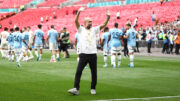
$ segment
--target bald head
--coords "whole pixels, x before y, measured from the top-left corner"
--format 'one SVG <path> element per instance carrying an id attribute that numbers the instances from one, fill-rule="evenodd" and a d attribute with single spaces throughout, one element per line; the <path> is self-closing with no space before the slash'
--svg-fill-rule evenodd
<path id="1" fill-rule="evenodd" d="M 92 26 L 92 19 L 88 17 L 84 18 L 84 24 L 86 29 L 90 29 Z"/>
<path id="2" fill-rule="evenodd" d="M 93 20 L 89 17 L 85 17 L 87 18 L 84 18 L 84 22 L 88 21 L 92 21 Z"/>

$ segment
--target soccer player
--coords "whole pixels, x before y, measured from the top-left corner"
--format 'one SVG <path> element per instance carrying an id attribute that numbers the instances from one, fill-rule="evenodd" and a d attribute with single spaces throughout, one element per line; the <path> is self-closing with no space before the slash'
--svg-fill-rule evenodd
<path id="1" fill-rule="evenodd" d="M 14 62 L 14 38 L 13 34 L 14 30 L 13 28 L 10 29 L 10 33 L 7 37 L 8 45 L 9 57 L 8 55 L 9 61 L 13 60 L 11 61 Z"/>
<path id="2" fill-rule="evenodd" d="M 22 37 L 23 41 L 22 46 L 22 50 L 24 54 L 24 59 L 22 60 L 27 62 L 28 60 L 27 52 L 28 48 L 29 34 L 26 27 L 24 27 L 23 30 Z"/>
<path id="3" fill-rule="evenodd" d="M 28 47 L 29 47 L 28 51 L 30 55 L 29 60 L 34 58 L 33 54 L 32 53 L 32 48 L 34 37 L 34 35 L 32 31 L 31 32 L 31 27 L 29 26 L 28 25 L 27 30 L 29 34 L 29 40 Z"/>
<path id="4" fill-rule="evenodd" d="M 127 38 L 127 43 L 129 52 L 130 62 L 129 66 L 132 68 L 134 67 L 134 51 L 136 47 L 136 39 L 138 36 L 137 32 L 131 27 L 131 24 L 126 24 L 127 29 L 125 38 Z"/>
<path id="5" fill-rule="evenodd" d="M 78 65 L 75 76 L 74 88 L 70 89 L 68 92 L 74 95 L 78 95 L 79 94 L 79 90 L 80 86 L 79 87 L 80 80 L 82 73 L 83 70 L 85 66 L 89 63 L 91 71 L 92 80 L 91 85 L 91 94 L 96 94 L 96 90 L 97 78 L 97 54 L 96 56 L 97 50 L 97 34 L 99 34 L 100 30 L 104 28 L 107 24 L 110 18 L 110 14 L 108 10 L 107 13 L 107 18 L 105 22 L 101 25 L 96 27 L 92 27 L 92 19 L 90 18 L 85 18 L 84 21 L 84 26 L 86 27 L 80 26 L 79 19 L 80 12 L 84 10 L 84 9 L 85 8 L 81 7 L 78 12 L 75 19 L 75 24 L 78 31 L 78 35 L 80 44 L 80 56 Z"/>
<path id="6" fill-rule="evenodd" d="M 111 41 L 111 48 L 112 58 L 113 68 L 116 68 L 116 55 L 118 55 L 118 66 L 120 69 L 121 59 L 121 45 L 123 45 L 123 36 L 122 38 L 123 32 L 122 31 L 118 29 L 118 23 L 115 23 L 114 26 L 114 28 L 109 31 L 110 35 L 108 39 L 108 43 L 110 39 Z M 109 44 L 108 45 L 109 47 Z"/>
<path id="7" fill-rule="evenodd" d="M 51 28 L 48 32 L 48 38 L 47 38 L 49 41 L 49 48 L 51 52 L 52 55 L 51 58 L 50 62 L 56 62 L 55 53 L 56 50 L 57 56 L 57 60 L 59 61 L 60 60 L 59 55 L 57 42 L 58 36 L 58 32 L 54 29 L 54 25 L 51 25 Z"/>
<path id="8" fill-rule="evenodd" d="M 108 48 L 107 45 L 107 44 L 109 36 L 109 28 L 107 27 L 104 28 L 104 33 L 102 37 L 102 43 L 104 54 L 104 61 L 105 63 L 103 67 L 107 67 L 108 66 L 107 61 L 107 56 L 112 53 L 110 51 L 111 46 L 110 44 Z"/>
<path id="9" fill-rule="evenodd" d="M 34 40 L 35 46 L 35 54 L 37 58 L 37 61 L 40 61 L 42 58 L 42 54 L 43 50 L 42 52 L 44 41 L 44 32 L 42 30 L 42 25 L 40 24 L 39 23 L 38 28 L 35 32 Z M 38 48 L 40 51 L 40 56 L 38 53 Z"/>
<path id="10" fill-rule="evenodd" d="M 22 42 L 23 38 L 21 33 L 19 31 L 19 27 L 16 27 L 15 30 L 14 34 L 13 32 L 14 40 L 14 50 L 16 57 L 17 66 L 20 67 L 21 65 L 20 66 L 20 61 L 23 56 L 22 49 Z"/>
<path id="11" fill-rule="evenodd" d="M 5 27 L 3 33 L 2 31 L 0 35 L 1 41 L 1 53 L 3 58 L 7 58 L 8 56 L 8 51 L 7 53 L 8 45 L 7 37 L 9 34 L 8 29 L 9 28 Z"/>

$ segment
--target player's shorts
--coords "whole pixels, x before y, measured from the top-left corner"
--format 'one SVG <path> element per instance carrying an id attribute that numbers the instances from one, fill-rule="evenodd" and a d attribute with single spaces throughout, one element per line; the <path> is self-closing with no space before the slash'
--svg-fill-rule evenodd
<path id="1" fill-rule="evenodd" d="M 49 50 L 58 50 L 58 45 L 55 43 L 49 43 Z"/>
<path id="2" fill-rule="evenodd" d="M 35 49 L 42 49 L 43 47 L 43 45 L 41 44 L 35 44 Z"/>
<path id="3" fill-rule="evenodd" d="M 111 47 L 111 51 L 112 55 L 114 53 L 121 53 L 121 46 L 117 47 Z"/>
<path id="4" fill-rule="evenodd" d="M 137 46 L 128 46 L 128 50 L 130 54 L 131 53 L 134 52 L 134 51 L 136 47 Z"/>
<path id="5" fill-rule="evenodd" d="M 1 43 L 1 48 L 8 49 L 8 43 L 4 42 Z"/>
<path id="6" fill-rule="evenodd" d="M 27 52 L 27 47 L 23 46 L 22 45 L 22 50 L 23 52 Z"/>
<path id="7" fill-rule="evenodd" d="M 10 51 L 14 51 L 14 46 L 10 45 L 8 45 L 8 49 L 9 53 Z"/>
<path id="8" fill-rule="evenodd" d="M 20 48 L 14 48 L 15 55 L 19 55 L 22 54 L 22 49 Z"/>
<path id="9" fill-rule="evenodd" d="M 111 50 L 107 49 L 109 50 L 103 50 L 103 55 L 107 56 L 110 55 L 111 55 Z"/>
<path id="10" fill-rule="evenodd" d="M 80 48 L 77 48 L 77 53 L 79 56 L 80 52 Z"/>

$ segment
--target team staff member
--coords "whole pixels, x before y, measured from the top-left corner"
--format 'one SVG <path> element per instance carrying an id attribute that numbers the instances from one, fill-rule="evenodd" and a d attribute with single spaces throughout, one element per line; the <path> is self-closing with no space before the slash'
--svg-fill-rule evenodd
<path id="1" fill-rule="evenodd" d="M 96 90 L 95 92 L 97 81 L 97 54 L 96 56 L 97 50 L 97 42 L 96 44 L 97 38 L 97 34 L 99 34 L 100 30 L 104 28 L 107 24 L 110 18 L 110 14 L 108 10 L 107 13 L 107 18 L 105 22 L 101 25 L 96 27 L 92 27 L 92 19 L 90 18 L 85 18 L 84 21 L 84 26 L 86 27 L 80 26 L 78 19 L 79 21 L 79 18 L 80 12 L 84 10 L 84 9 L 85 8 L 81 7 L 78 12 L 75 21 L 76 27 L 78 31 L 79 36 L 80 48 L 80 58 L 77 69 L 75 76 L 74 88 L 67 91 L 72 94 L 77 95 L 79 94 L 79 90 L 80 86 L 79 87 L 80 80 L 82 73 L 83 70 L 85 66 L 89 63 L 91 71 L 92 80 L 91 87 L 91 94 L 96 94 Z"/>
<path id="2" fill-rule="evenodd" d="M 179 29 L 175 39 L 175 43 L 176 47 L 175 51 L 176 55 L 179 55 L 180 43 L 180 31 Z"/>
<path id="3" fill-rule="evenodd" d="M 60 35 L 60 40 L 62 41 L 61 46 L 61 47 L 64 52 L 64 56 L 65 58 L 69 58 L 70 57 L 69 53 L 67 49 L 68 49 L 69 39 L 69 33 L 66 28 L 63 28 L 63 31 Z"/>

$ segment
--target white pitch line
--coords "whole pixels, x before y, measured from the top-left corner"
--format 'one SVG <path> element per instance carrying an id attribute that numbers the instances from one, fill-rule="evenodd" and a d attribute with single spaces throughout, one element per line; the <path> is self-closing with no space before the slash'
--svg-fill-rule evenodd
<path id="1" fill-rule="evenodd" d="M 137 100 L 145 100 L 158 99 L 162 99 L 175 98 L 180 98 L 180 95 L 176 95 L 178 96 L 167 96 L 157 97 L 153 97 L 139 98 L 132 98 L 118 99 L 114 99 L 100 100 L 90 100 L 93 101 L 124 101 Z"/>

